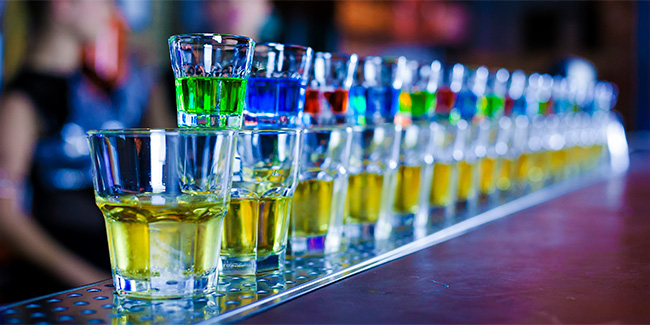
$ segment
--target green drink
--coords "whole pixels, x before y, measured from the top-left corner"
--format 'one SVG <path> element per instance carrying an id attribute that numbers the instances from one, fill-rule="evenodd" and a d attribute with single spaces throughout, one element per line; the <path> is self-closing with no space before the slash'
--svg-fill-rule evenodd
<path id="1" fill-rule="evenodd" d="M 424 91 L 415 91 L 410 94 L 412 103 L 411 113 L 413 118 L 425 117 L 429 115 L 433 115 L 434 108 L 435 104 L 435 93 L 431 93 Z"/>
<path id="2" fill-rule="evenodd" d="M 246 79 L 241 78 L 223 77 L 181 77 L 175 79 L 176 94 L 177 98 L 178 122 L 179 126 L 184 127 L 219 127 L 238 128 L 241 126 L 246 86 Z"/>

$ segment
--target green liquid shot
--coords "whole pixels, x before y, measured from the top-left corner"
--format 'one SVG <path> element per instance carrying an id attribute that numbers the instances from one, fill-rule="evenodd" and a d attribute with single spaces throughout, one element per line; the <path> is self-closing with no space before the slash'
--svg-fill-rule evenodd
<path id="1" fill-rule="evenodd" d="M 175 84 L 177 101 L 178 121 L 178 127 L 199 127 L 240 128 L 242 123 L 242 115 L 244 106 L 246 86 L 246 79 L 229 77 L 182 77 L 175 79 Z"/>

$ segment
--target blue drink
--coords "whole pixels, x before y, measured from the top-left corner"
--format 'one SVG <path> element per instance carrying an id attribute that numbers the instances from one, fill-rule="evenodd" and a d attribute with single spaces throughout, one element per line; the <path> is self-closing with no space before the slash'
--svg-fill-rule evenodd
<path id="1" fill-rule="evenodd" d="M 354 115 L 355 122 L 360 125 L 381 123 L 386 122 L 392 122 L 398 109 L 400 90 L 389 87 L 375 87 L 353 86 L 350 91 L 350 105 Z"/>
<path id="2" fill-rule="evenodd" d="M 246 98 L 246 108 L 244 114 L 244 124 L 249 125 L 295 127 L 303 112 L 306 86 L 301 79 L 283 78 L 249 77 Z"/>
<path id="3" fill-rule="evenodd" d="M 478 104 L 478 96 L 473 93 L 474 92 L 468 91 L 461 91 L 457 96 L 456 104 L 455 106 L 460 112 L 461 117 L 465 119 L 469 119 L 473 118 L 476 113 L 478 109 L 477 102 Z"/>

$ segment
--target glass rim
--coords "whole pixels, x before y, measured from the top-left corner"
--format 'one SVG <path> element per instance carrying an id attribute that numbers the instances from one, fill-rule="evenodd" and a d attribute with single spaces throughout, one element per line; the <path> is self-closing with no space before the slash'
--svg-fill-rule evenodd
<path id="1" fill-rule="evenodd" d="M 88 137 L 107 136 L 142 136 L 161 133 L 168 135 L 192 134 L 203 135 L 235 135 L 236 130 L 227 129 L 193 128 L 127 128 L 125 129 L 95 129 L 87 131 L 86 133 Z"/>
<path id="2" fill-rule="evenodd" d="M 242 134 L 247 134 L 245 135 L 252 134 L 298 134 L 302 133 L 302 128 L 246 128 L 244 129 L 234 130 L 237 135 Z"/>
<path id="3" fill-rule="evenodd" d="M 336 131 L 338 130 L 343 131 L 352 132 L 354 126 L 350 125 L 331 125 L 329 126 L 325 125 L 323 126 L 314 126 L 306 127 L 302 128 L 304 134 L 305 133 L 319 133 Z"/>
<path id="4" fill-rule="evenodd" d="M 315 58 L 321 57 L 324 58 L 328 58 L 332 60 L 344 60 L 349 61 L 351 60 L 358 61 L 359 57 L 359 55 L 355 53 L 335 52 L 330 52 L 321 51 L 313 53 Z"/>
<path id="5" fill-rule="evenodd" d="M 254 45 L 255 43 L 254 39 L 250 37 L 246 36 L 231 34 L 207 33 L 189 33 L 185 34 L 181 34 L 173 35 L 168 38 L 168 43 L 172 43 L 177 41 L 181 41 L 185 39 L 193 39 L 198 38 L 215 40 L 216 35 L 222 39 L 217 41 L 219 43 L 223 43 L 223 40 L 237 40 L 238 42 L 242 41 L 247 43 L 250 45 Z M 225 45 L 238 45 L 236 44 L 222 44 Z"/>
<path id="6" fill-rule="evenodd" d="M 381 127 L 391 127 L 395 129 L 396 131 L 400 131 L 404 128 L 401 125 L 388 122 L 384 122 L 386 123 L 371 124 L 361 125 L 357 125 L 351 126 L 352 130 L 356 132 L 373 129 L 377 129 Z"/>
<path id="7" fill-rule="evenodd" d="M 269 48 L 285 50 L 302 51 L 311 55 L 313 55 L 314 52 L 312 48 L 308 46 L 299 45 L 293 44 L 287 44 L 275 42 L 265 42 L 263 43 L 256 43 L 256 47 L 255 51 L 257 52 L 260 47 L 265 47 Z"/>

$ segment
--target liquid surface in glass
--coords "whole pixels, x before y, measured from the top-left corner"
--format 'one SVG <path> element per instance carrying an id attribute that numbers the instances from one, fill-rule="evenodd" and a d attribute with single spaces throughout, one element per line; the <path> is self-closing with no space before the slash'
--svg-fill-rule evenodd
<path id="1" fill-rule="evenodd" d="M 377 222 L 379 215 L 381 203 L 381 197 L 383 182 L 383 175 L 372 173 L 364 172 L 359 174 L 349 176 L 349 180 L 347 202 L 347 215 L 345 220 L 345 224 L 372 223 Z"/>
<path id="2" fill-rule="evenodd" d="M 224 230 L 221 247 L 221 254 L 225 256 L 234 256 L 239 257 L 256 255 L 257 241 L 257 229 L 259 213 L 258 211 L 259 203 L 257 199 L 239 198 L 231 198 L 228 211 L 224 221 Z"/>
<path id="3" fill-rule="evenodd" d="M 290 220 L 291 227 L 294 236 L 299 236 L 304 237 L 325 235 L 328 230 L 332 209 L 332 205 L 334 181 L 318 180 L 317 179 L 300 181 L 294 194 L 292 212 Z"/>
<path id="4" fill-rule="evenodd" d="M 182 77 L 175 79 L 175 83 L 177 100 L 177 108 L 180 112 L 196 114 L 215 114 L 228 116 L 235 115 L 241 115 L 243 111 L 246 88 L 246 79 L 241 78 L 223 77 Z"/>
<path id="5" fill-rule="evenodd" d="M 473 195 L 475 183 L 474 176 L 475 178 L 474 171 L 476 164 L 464 161 L 460 161 L 458 164 L 458 202 L 464 202 Z"/>
<path id="6" fill-rule="evenodd" d="M 130 279 L 141 279 L 145 280 L 157 277 L 164 278 L 171 275 L 198 276 L 215 271 L 219 258 L 219 247 L 225 210 L 223 206 L 216 197 L 201 195 L 182 196 L 175 198 L 175 204 L 159 205 L 166 199 L 157 195 L 125 195 L 118 200 L 96 197 L 97 204 L 104 215 L 107 229 L 111 262 L 115 273 Z"/>
<path id="7" fill-rule="evenodd" d="M 246 112 L 252 116 L 258 124 L 279 124 L 283 125 L 296 122 L 291 119 L 297 117 L 304 105 L 302 97 L 304 95 L 306 86 L 303 86 L 301 79 L 285 78 L 250 77 L 247 82 L 246 103 Z M 247 119 L 252 118 L 247 115 Z"/>
<path id="8" fill-rule="evenodd" d="M 258 258 L 279 253 L 286 248 L 288 232 L 289 216 L 291 211 L 292 197 L 274 197 L 270 198 L 259 198 L 259 218 L 258 241 L 257 252 Z"/>
<path id="9" fill-rule="evenodd" d="M 480 164 L 479 187 L 480 193 L 486 195 L 491 193 L 494 189 L 496 184 L 495 180 L 495 176 L 497 165 L 497 159 L 490 157 L 486 157 L 480 160 Z"/>
<path id="10" fill-rule="evenodd" d="M 452 171 L 454 164 L 448 163 L 442 163 L 436 162 L 434 165 L 433 177 L 429 200 L 430 205 L 434 207 L 443 207 L 451 204 L 450 200 L 452 199 Z"/>
<path id="11" fill-rule="evenodd" d="M 399 167 L 397 175 L 397 186 L 395 195 L 394 212 L 400 214 L 408 214 L 417 212 L 418 208 L 418 202 L 420 189 L 421 167 L 419 166 L 407 166 L 403 165 Z"/>
<path id="12" fill-rule="evenodd" d="M 501 164 L 498 172 L 496 184 L 497 188 L 502 191 L 505 191 L 510 189 L 512 185 L 512 180 L 511 178 L 513 171 L 512 169 L 515 163 L 510 159 L 501 159 Z"/>

